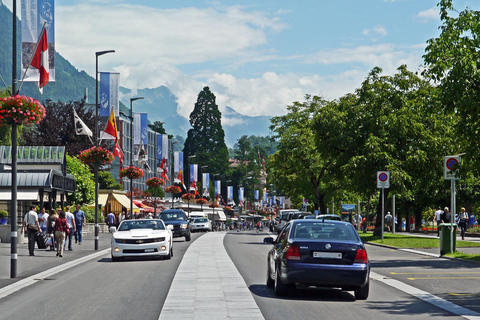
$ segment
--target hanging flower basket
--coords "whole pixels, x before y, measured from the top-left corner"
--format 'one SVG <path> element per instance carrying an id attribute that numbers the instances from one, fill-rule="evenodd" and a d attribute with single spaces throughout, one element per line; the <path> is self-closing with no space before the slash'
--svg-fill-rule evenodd
<path id="1" fill-rule="evenodd" d="M 122 178 L 126 177 L 130 179 L 138 179 L 143 177 L 145 175 L 144 174 L 143 170 L 137 167 L 133 166 L 130 166 L 121 170 L 120 171 L 120 178 Z"/>
<path id="2" fill-rule="evenodd" d="M 152 177 L 146 181 L 146 185 L 149 187 L 153 188 L 160 187 L 164 185 L 165 185 L 165 180 L 162 179 L 157 177 Z"/>
<path id="3" fill-rule="evenodd" d="M 184 200 L 188 200 L 189 201 L 195 198 L 195 195 L 191 193 L 186 193 L 182 195 L 182 199 Z"/>
<path id="4" fill-rule="evenodd" d="M 108 164 L 112 162 L 114 158 L 114 157 L 113 153 L 101 147 L 95 147 L 95 146 L 91 148 L 80 152 L 79 159 L 81 161 L 86 164 Z"/>
<path id="5" fill-rule="evenodd" d="M 165 192 L 169 193 L 176 194 L 181 192 L 181 188 L 177 186 L 173 185 L 165 188 Z"/>
<path id="6" fill-rule="evenodd" d="M 225 206 L 224 209 L 226 211 L 232 211 L 232 210 L 231 206 Z"/>
<path id="7" fill-rule="evenodd" d="M 198 198 L 200 199 L 196 199 L 196 204 L 204 205 L 204 204 L 208 203 L 208 200 L 204 198 Z"/>
<path id="8" fill-rule="evenodd" d="M 209 207 L 212 208 L 218 208 L 219 206 L 219 204 L 214 202 L 210 204 Z"/>
<path id="9" fill-rule="evenodd" d="M 45 118 L 46 114 L 46 109 L 38 100 L 24 96 L 18 95 L 4 98 L 0 98 L 0 125 L 5 126 L 16 124 L 20 125 L 23 124 L 30 125 L 34 123 L 39 124 L 39 122 Z"/>

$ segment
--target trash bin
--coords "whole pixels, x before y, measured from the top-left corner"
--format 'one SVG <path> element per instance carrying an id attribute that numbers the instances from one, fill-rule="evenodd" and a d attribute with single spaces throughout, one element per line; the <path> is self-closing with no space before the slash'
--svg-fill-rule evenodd
<path id="1" fill-rule="evenodd" d="M 451 229 L 452 225 L 449 223 L 443 223 L 439 225 L 440 231 L 440 255 L 443 255 L 448 253 L 452 253 L 456 251 L 456 240 L 457 224 L 453 224 L 453 248 L 451 248 L 451 235 L 452 237 Z"/>

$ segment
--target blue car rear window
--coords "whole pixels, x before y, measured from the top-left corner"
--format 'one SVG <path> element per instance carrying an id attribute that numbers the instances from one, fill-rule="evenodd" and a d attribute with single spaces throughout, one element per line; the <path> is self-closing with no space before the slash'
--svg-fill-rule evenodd
<path id="1" fill-rule="evenodd" d="M 292 236 L 293 238 L 304 239 L 334 240 L 358 241 L 358 237 L 354 229 L 350 225 L 346 224 L 336 224 L 324 222 L 300 222 L 295 225 Z"/>

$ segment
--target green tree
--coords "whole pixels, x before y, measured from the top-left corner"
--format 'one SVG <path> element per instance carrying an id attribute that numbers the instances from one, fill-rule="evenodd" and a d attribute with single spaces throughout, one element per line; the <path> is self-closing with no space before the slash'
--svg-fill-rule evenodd
<path id="1" fill-rule="evenodd" d="M 209 87 L 205 87 L 199 94 L 193 110 L 190 116 L 190 123 L 192 126 L 188 133 L 184 148 L 184 155 L 185 163 L 188 164 L 188 157 L 194 155 L 196 156 L 195 162 L 200 166 L 207 165 L 210 172 L 225 175 L 228 165 L 228 150 L 225 143 L 225 134 L 221 122 L 221 113 L 218 108 L 215 95 L 210 91 Z M 188 166 L 185 166 L 185 171 L 188 175 Z"/>
<path id="2" fill-rule="evenodd" d="M 74 127 L 74 118 L 73 109 L 75 109 L 78 115 L 87 126 L 93 131 L 95 126 L 95 114 L 93 108 L 87 108 L 83 100 L 81 101 L 75 101 L 67 103 L 59 102 L 47 102 L 45 106 L 47 111 L 45 119 L 38 124 L 31 127 L 25 127 L 22 134 L 24 140 L 26 145 L 45 146 L 65 146 L 66 151 L 69 155 L 76 156 L 82 151 L 92 147 L 92 142 L 84 135 L 76 135 Z"/>
<path id="3" fill-rule="evenodd" d="M 102 189 L 107 189 L 124 190 L 123 185 L 115 180 L 112 173 L 107 171 L 99 171 L 99 177 L 98 175 L 99 181 L 99 188 Z"/>
<path id="4" fill-rule="evenodd" d="M 294 199 L 300 196 L 314 202 L 314 206 L 325 213 L 326 211 L 325 197 L 335 190 L 334 182 L 329 174 L 330 160 L 323 157 L 315 144 L 315 133 L 312 119 L 319 110 L 325 106 L 328 102 L 317 96 L 312 97 L 308 95 L 303 103 L 295 102 L 287 108 L 289 114 L 271 118 L 271 129 L 275 134 L 274 138 L 278 141 L 278 151 L 269 158 L 269 167 L 271 174 L 270 180 L 278 189 L 282 189 L 289 198 Z"/>
<path id="5" fill-rule="evenodd" d="M 480 12 L 468 8 L 460 12 L 453 7 L 453 0 L 441 0 L 438 5 L 440 9 L 440 16 L 442 23 L 440 27 L 441 32 L 439 36 L 427 41 L 426 53 L 424 57 L 426 68 L 424 75 L 434 80 L 440 85 L 442 102 L 447 112 L 454 112 L 458 115 L 459 120 L 455 127 L 456 133 L 459 138 L 457 144 L 461 144 L 461 152 L 466 152 L 462 163 L 479 174 L 480 170 L 480 148 L 479 131 L 480 115 L 478 111 L 480 107 L 480 56 L 477 51 L 480 46 Z"/>
<path id="6" fill-rule="evenodd" d="M 447 116 L 441 112 L 441 104 L 438 98 L 438 90 L 429 83 L 401 66 L 394 76 L 381 76 L 381 68 L 373 69 L 356 93 L 345 96 L 323 109 L 315 119 L 317 148 L 323 157 L 335 163 L 331 172 L 349 189 L 368 199 L 377 193 L 376 182 L 376 172 L 385 170 L 390 172 L 390 189 L 385 190 L 385 198 L 389 193 L 398 195 L 398 199 L 403 200 L 407 213 L 410 205 L 415 205 L 415 213 L 418 220 L 424 207 L 430 205 L 444 196 L 443 165 L 443 155 L 454 151 L 452 127 L 455 121 L 453 115 Z M 381 231 L 381 219 L 377 219 L 377 232 Z M 377 207 L 377 214 L 381 214 L 381 201 Z"/>
<path id="7" fill-rule="evenodd" d="M 95 194 L 95 184 L 94 177 L 90 170 L 88 166 L 83 163 L 76 157 L 72 157 L 67 154 L 67 173 L 72 174 L 76 181 L 76 193 L 67 194 L 67 202 L 70 204 L 78 204 L 82 205 L 86 204 L 90 204 L 94 202 Z"/>

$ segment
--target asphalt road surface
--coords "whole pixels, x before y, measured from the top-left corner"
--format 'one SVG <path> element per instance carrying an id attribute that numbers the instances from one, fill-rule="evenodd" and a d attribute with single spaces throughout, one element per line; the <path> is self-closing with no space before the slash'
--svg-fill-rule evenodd
<path id="1" fill-rule="evenodd" d="M 259 234 L 251 232 L 229 233 L 225 238 L 224 243 L 229 255 L 246 282 L 263 314 L 266 319 L 405 319 L 464 319 L 450 312 L 417 298 L 410 294 L 378 280 L 371 280 L 369 299 L 365 301 L 356 301 L 352 292 L 345 292 L 335 289 L 321 290 L 317 289 L 297 290 L 287 297 L 280 298 L 275 296 L 272 289 L 266 287 L 266 258 L 271 246 L 263 244 L 263 238 L 269 234 Z M 417 286 L 424 290 L 457 303 L 459 299 L 465 301 L 461 304 L 469 307 L 473 304 L 479 305 L 480 301 L 475 295 L 475 301 L 470 300 L 480 286 L 479 280 L 459 279 L 462 272 L 474 269 L 480 272 L 477 265 L 436 258 L 429 258 L 415 254 L 372 246 L 368 246 L 367 251 L 372 264 L 372 271 L 381 276 L 393 277 L 411 286 Z M 436 272 L 451 272 L 458 274 L 453 280 L 436 279 L 444 276 Z M 456 292 L 460 294 L 469 294 L 468 298 L 448 294 L 448 292 Z M 417 277 L 414 281 L 407 278 Z M 430 275 L 434 279 L 425 279 Z"/>

